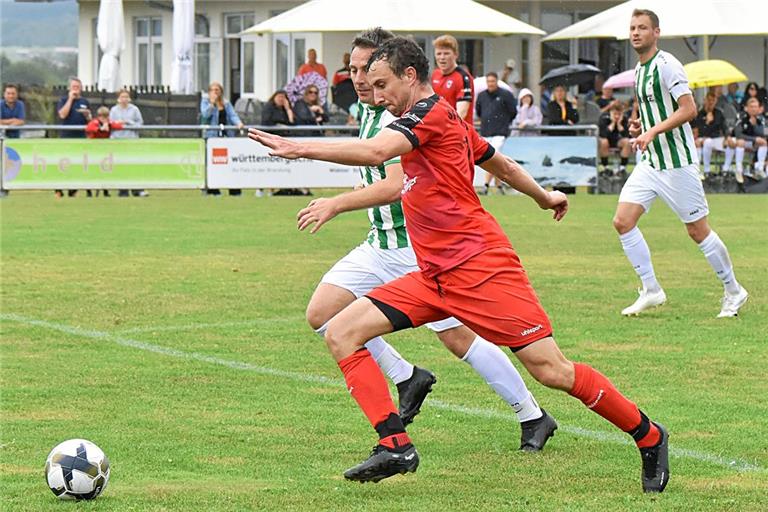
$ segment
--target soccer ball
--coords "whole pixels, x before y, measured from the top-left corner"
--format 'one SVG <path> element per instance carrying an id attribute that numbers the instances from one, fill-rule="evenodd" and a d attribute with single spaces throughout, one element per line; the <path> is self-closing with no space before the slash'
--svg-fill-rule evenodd
<path id="1" fill-rule="evenodd" d="M 68 500 L 74 499 L 79 500 L 83 499 L 88 500 L 94 499 L 99 496 L 107 485 L 110 473 L 110 466 L 109 461 L 102 450 L 94 444 L 86 440 L 80 439 L 72 439 L 63 442 L 53 448 L 47 458 L 45 468 L 46 479 L 50 489 L 58 498 Z"/>

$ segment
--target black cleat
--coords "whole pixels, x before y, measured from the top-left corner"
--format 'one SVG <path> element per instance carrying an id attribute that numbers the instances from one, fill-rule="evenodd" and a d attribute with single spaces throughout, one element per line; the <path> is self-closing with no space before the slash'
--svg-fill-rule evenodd
<path id="1" fill-rule="evenodd" d="M 436 383 L 436 378 L 434 374 L 427 370 L 419 368 L 414 366 L 413 374 L 409 379 L 397 385 L 399 405 L 399 415 L 405 427 L 413 421 L 415 416 L 420 412 L 420 408 L 428 395 L 432 390 L 432 386 Z"/>
<path id="2" fill-rule="evenodd" d="M 669 434 L 661 424 L 653 423 L 660 430 L 661 438 L 657 446 L 646 448 L 640 448 L 642 460 L 642 481 L 644 493 L 661 493 L 665 488 L 669 480 L 668 443 Z"/>
<path id="3" fill-rule="evenodd" d="M 543 449 L 549 438 L 553 436 L 558 427 L 555 419 L 542 409 L 543 416 L 537 419 L 528 421 L 521 423 L 521 444 L 519 450 L 528 452 L 537 452 Z"/>
<path id="4" fill-rule="evenodd" d="M 368 459 L 344 472 L 344 477 L 349 480 L 364 482 L 378 482 L 383 479 L 399 474 L 404 474 L 410 472 L 415 472 L 419 464 L 419 456 L 413 444 L 403 454 L 388 450 L 384 445 L 376 444 Z"/>

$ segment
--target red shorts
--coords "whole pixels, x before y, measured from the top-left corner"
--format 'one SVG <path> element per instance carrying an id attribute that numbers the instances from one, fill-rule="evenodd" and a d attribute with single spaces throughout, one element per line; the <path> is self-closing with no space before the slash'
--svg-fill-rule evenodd
<path id="1" fill-rule="evenodd" d="M 552 335 L 551 324 L 531 285 L 516 253 L 510 248 L 497 248 L 488 250 L 433 278 L 427 278 L 420 272 L 413 272 L 374 289 L 367 295 L 391 321 L 395 330 L 417 326 L 454 316 L 477 334 L 497 345 L 509 346 L 518 349 L 538 340 Z"/>

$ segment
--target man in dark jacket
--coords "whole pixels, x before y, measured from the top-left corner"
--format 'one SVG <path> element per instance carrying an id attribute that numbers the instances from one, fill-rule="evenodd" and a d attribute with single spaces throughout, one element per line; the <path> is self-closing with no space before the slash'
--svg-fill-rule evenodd
<path id="1" fill-rule="evenodd" d="M 494 72 L 489 72 L 486 76 L 487 89 L 479 94 L 476 99 L 475 111 L 481 122 L 480 133 L 496 150 L 500 149 L 509 133 L 509 126 L 517 114 L 516 99 L 511 92 L 498 86 L 498 75 Z M 490 183 L 493 178 L 491 174 L 486 173 L 484 194 L 488 194 Z M 496 185 L 499 193 L 503 194 L 504 190 L 501 184 L 497 180 Z"/>
<path id="2" fill-rule="evenodd" d="M 750 98 L 745 105 L 745 112 L 743 112 L 734 129 L 734 135 L 736 139 L 736 169 L 737 181 L 743 182 L 743 160 L 745 148 L 756 152 L 755 164 L 754 165 L 755 173 L 760 177 L 765 176 L 765 161 L 768 150 L 768 133 L 766 133 L 766 119 L 761 113 L 761 104 L 757 98 Z"/>

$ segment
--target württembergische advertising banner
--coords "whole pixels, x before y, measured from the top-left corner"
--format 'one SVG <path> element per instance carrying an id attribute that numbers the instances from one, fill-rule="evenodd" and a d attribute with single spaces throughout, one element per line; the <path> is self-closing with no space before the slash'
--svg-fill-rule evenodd
<path id="1" fill-rule="evenodd" d="M 249 139 L 243 138 L 208 138 L 207 143 L 207 179 L 209 188 L 337 188 L 352 187 L 361 181 L 360 170 L 356 167 L 306 159 L 288 160 L 283 158 L 269 156 L 269 149 Z M 350 141 L 349 137 L 341 138 L 326 137 L 319 139 L 325 142 L 342 141 Z M 294 139 L 302 143 L 313 139 L 307 137 Z"/>

